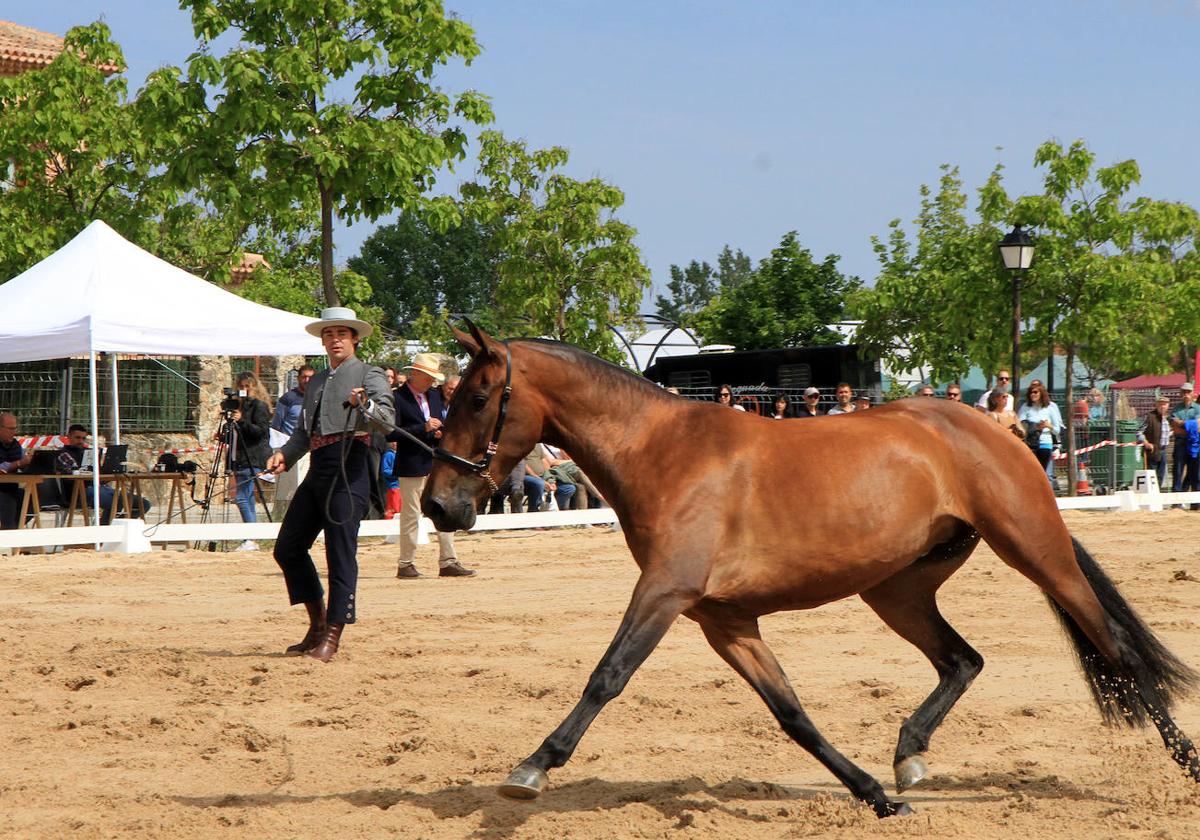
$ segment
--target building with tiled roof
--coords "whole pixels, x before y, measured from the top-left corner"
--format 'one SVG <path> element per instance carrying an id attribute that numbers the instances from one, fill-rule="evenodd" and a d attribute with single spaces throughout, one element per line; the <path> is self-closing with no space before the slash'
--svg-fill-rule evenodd
<path id="1" fill-rule="evenodd" d="M 15 76 L 27 71 L 45 68 L 64 50 L 64 39 L 57 35 L 43 32 L 0 19 L 0 76 Z M 99 68 L 107 75 L 119 71 L 121 67 L 106 64 Z"/>
<path id="2" fill-rule="evenodd" d="M 0 76 L 15 76 L 27 70 L 45 68 L 63 51 L 65 41 L 59 36 L 47 33 L 6 21 L 0 20 Z"/>

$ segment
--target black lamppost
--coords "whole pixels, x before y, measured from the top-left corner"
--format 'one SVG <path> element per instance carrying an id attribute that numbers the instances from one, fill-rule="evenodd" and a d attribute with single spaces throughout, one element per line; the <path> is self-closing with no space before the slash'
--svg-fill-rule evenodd
<path id="1" fill-rule="evenodd" d="M 1014 401 L 1018 398 L 1020 378 L 1020 290 L 1021 276 L 1031 265 L 1034 249 L 1032 240 L 1028 234 L 1023 231 L 1021 225 L 1017 224 L 999 243 L 999 248 L 1005 267 L 1012 272 L 1013 312 L 1012 384 Z"/>

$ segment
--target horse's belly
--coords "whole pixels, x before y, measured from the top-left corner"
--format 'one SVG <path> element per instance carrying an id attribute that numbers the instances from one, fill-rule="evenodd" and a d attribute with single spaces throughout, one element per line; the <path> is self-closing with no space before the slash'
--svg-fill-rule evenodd
<path id="1" fill-rule="evenodd" d="M 829 558 L 814 560 L 795 558 L 764 564 L 744 565 L 711 578 L 704 599 L 736 607 L 750 613 L 761 614 L 785 610 L 807 609 L 855 595 L 887 579 L 912 562 L 914 558 L 893 558 L 887 562 Z"/>

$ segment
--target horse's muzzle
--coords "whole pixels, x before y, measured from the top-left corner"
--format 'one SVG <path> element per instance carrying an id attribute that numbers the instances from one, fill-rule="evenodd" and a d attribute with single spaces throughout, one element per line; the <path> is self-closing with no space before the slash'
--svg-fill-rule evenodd
<path id="1" fill-rule="evenodd" d="M 476 518 L 476 510 L 473 498 L 464 494 L 456 494 L 451 498 L 446 499 L 427 496 L 422 503 L 422 512 L 431 520 L 438 531 L 447 532 L 470 529 L 474 525 Z"/>

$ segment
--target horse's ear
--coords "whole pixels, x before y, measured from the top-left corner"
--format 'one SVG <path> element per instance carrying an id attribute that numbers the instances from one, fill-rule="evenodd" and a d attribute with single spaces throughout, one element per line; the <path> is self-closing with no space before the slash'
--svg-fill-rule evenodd
<path id="1" fill-rule="evenodd" d="M 481 351 L 487 351 L 494 341 L 473 322 L 464 316 L 463 321 L 469 330 L 469 334 L 464 332 L 452 323 L 448 323 L 458 343 L 474 358 L 479 355 Z"/>
<path id="2" fill-rule="evenodd" d="M 452 322 L 447 322 L 455 338 L 467 353 L 473 358 L 477 355 L 483 345 L 472 335 L 462 331 Z M 473 332 L 477 332 L 478 328 L 468 319 L 464 317 L 464 321 Z"/>

